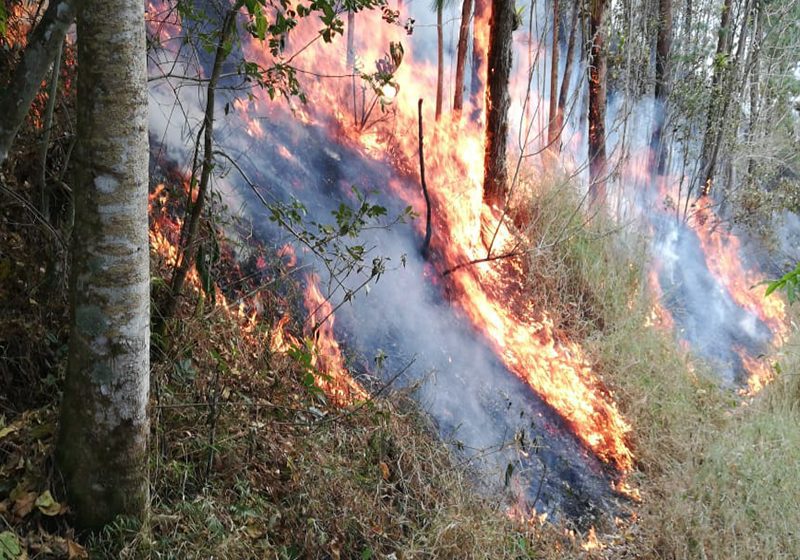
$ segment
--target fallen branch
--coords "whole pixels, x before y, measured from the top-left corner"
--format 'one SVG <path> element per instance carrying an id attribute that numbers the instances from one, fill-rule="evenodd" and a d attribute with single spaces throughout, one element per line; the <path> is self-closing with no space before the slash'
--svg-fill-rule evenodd
<path id="1" fill-rule="evenodd" d="M 488 262 L 520 256 L 526 253 L 526 251 L 516 251 L 519 244 L 513 250 L 502 254 L 492 255 L 485 257 L 464 262 L 446 270 L 442 274 L 442 276 L 446 276 L 462 268 L 473 265 L 485 262 Z"/>

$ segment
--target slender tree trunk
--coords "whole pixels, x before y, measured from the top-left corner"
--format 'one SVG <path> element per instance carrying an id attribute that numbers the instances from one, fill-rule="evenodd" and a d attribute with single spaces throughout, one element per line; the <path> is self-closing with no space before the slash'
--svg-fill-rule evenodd
<path id="1" fill-rule="evenodd" d="M 706 166 L 704 172 L 703 189 L 700 196 L 706 196 L 710 193 L 714 180 L 721 147 L 725 139 L 725 132 L 729 130 L 728 111 L 735 95 L 737 84 L 742 83 L 747 79 L 747 68 L 741 77 L 738 70 L 743 66 L 742 61 L 748 33 L 748 23 L 751 16 L 751 0 L 747 0 L 744 7 L 736 54 L 734 59 L 730 61 L 730 54 L 732 50 L 732 41 L 729 37 L 728 56 L 729 60 L 726 65 L 718 88 L 719 92 L 717 105 L 718 109 L 714 121 L 713 135 L 710 140 L 710 154 L 705 162 Z"/>
<path id="2" fill-rule="evenodd" d="M 466 56 L 467 52 L 469 31 L 469 24 L 473 5 L 472 0 L 463 0 L 457 50 L 456 63 L 455 90 L 454 94 L 453 111 L 457 114 L 461 113 L 463 106 L 465 75 Z"/>
<path id="3" fill-rule="evenodd" d="M 235 23 L 236 10 L 232 10 L 226 16 L 220 34 L 212 70 L 207 88 L 206 108 L 203 126 L 204 140 L 202 169 L 195 203 L 191 207 L 189 218 L 184 224 L 181 234 L 182 245 L 180 249 L 179 258 L 173 277 L 169 298 L 163 312 L 162 322 L 173 316 L 188 273 L 194 263 L 197 250 L 197 237 L 200 221 L 204 208 L 211 179 L 211 172 L 213 168 L 213 137 L 216 90 L 223 63 L 229 50 L 226 46 L 236 28 Z"/>
<path id="4" fill-rule="evenodd" d="M 663 175 L 665 163 L 664 152 L 662 144 L 663 132 L 667 111 L 667 99 L 669 95 L 670 82 L 669 71 L 669 61 L 672 39 L 672 0 L 659 0 L 659 24 L 656 48 L 656 54 L 653 126 L 650 143 L 651 171 L 655 171 L 656 175 Z"/>
<path id="5" fill-rule="evenodd" d="M 44 124 L 43 134 L 40 146 L 39 156 L 40 170 L 39 180 L 40 200 L 40 209 L 43 216 L 50 221 L 50 194 L 47 187 L 47 156 L 53 124 L 54 111 L 57 97 L 58 89 L 59 74 L 61 65 L 63 43 L 58 47 L 57 52 L 53 65 L 49 87 Z"/>
<path id="6" fill-rule="evenodd" d="M 754 11 L 755 25 L 755 32 L 753 36 L 751 50 L 751 69 L 749 89 L 750 97 L 749 118 L 747 138 L 751 156 L 748 160 L 747 179 L 748 184 L 755 184 L 755 160 L 753 156 L 758 135 L 757 131 L 760 113 L 760 88 L 761 60 L 760 54 L 763 35 L 763 16 L 759 0 L 756 0 Z"/>
<path id="7" fill-rule="evenodd" d="M 78 63 L 77 130 L 79 141 L 74 182 L 75 211 L 70 288 L 70 345 L 57 448 L 57 460 L 72 507 L 80 526 L 97 529 L 121 515 L 144 519 L 149 501 L 147 467 L 150 297 L 147 197 L 148 191 L 148 114 L 144 5 L 138 0 L 87 0 L 82 2 L 78 19 Z"/>
<path id="8" fill-rule="evenodd" d="M 500 205 L 505 203 L 508 176 L 506 160 L 506 149 L 508 133 L 508 111 L 510 103 L 510 96 L 508 87 L 512 60 L 512 37 L 515 13 L 513 0 L 492 0 L 492 10 L 487 61 L 488 84 L 486 98 L 487 114 L 484 187 L 484 199 L 488 204 Z"/>
<path id="9" fill-rule="evenodd" d="M 489 0 L 474 0 L 473 35 L 473 42 L 471 66 L 470 101 L 473 111 L 470 120 L 477 121 L 482 111 L 485 92 L 485 77 L 483 72 L 488 45 L 486 42 L 487 32 L 492 7 Z"/>
<path id="10" fill-rule="evenodd" d="M 442 112 L 443 96 L 444 65 L 443 42 L 443 12 L 444 0 L 437 0 L 437 60 L 438 64 L 437 81 L 435 117 L 438 122 Z"/>
<path id="11" fill-rule="evenodd" d="M 13 142 L 28 113 L 31 103 L 40 89 L 41 84 L 59 52 L 67 31 L 74 19 L 79 0 L 52 0 L 39 23 L 30 34 L 27 46 L 8 84 L 0 92 L 0 164 L 7 158 Z"/>
<path id="12" fill-rule="evenodd" d="M 606 5 L 606 0 L 590 0 L 589 29 L 589 34 L 591 38 L 591 57 L 588 69 L 589 102 L 588 121 L 588 151 L 590 176 L 589 197 L 592 205 L 604 205 L 606 201 L 606 186 L 607 172 L 605 122 L 606 98 L 606 60 L 604 48 L 603 23 Z"/>
<path id="13" fill-rule="evenodd" d="M 732 0 L 724 0 L 722 9 L 710 91 L 710 97 L 706 125 L 701 154 L 701 180 L 700 196 L 707 196 L 711 190 L 716 165 L 715 146 L 717 131 L 722 125 L 720 117 L 720 109 L 724 103 L 722 99 L 723 95 L 722 86 L 724 81 L 723 77 L 729 68 L 732 42 L 730 38 L 731 32 Z"/>
<path id="14" fill-rule="evenodd" d="M 557 142 L 559 142 L 560 130 L 560 117 L 557 104 L 558 90 L 559 50 L 559 0 L 552 0 L 553 8 L 553 25 L 552 38 L 551 61 L 550 84 L 549 104 L 548 145 L 552 151 L 558 150 Z"/>
<path id="15" fill-rule="evenodd" d="M 353 70 L 355 65 L 355 48 L 354 44 L 355 28 L 355 14 L 353 11 L 349 11 L 347 17 L 347 45 L 346 62 L 348 70 Z"/>
<path id="16" fill-rule="evenodd" d="M 559 94 L 557 110 L 558 126 L 558 135 L 560 139 L 564 124 L 564 118 L 571 80 L 572 67 L 578 24 L 581 2 L 579 1 L 574 4 L 573 9 L 566 55 L 564 75 L 562 80 Z"/>

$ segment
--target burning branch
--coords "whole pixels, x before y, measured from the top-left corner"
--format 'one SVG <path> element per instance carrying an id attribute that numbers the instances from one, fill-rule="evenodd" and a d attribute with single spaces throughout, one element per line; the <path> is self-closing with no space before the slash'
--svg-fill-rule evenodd
<path id="1" fill-rule="evenodd" d="M 418 125 L 419 147 L 420 172 L 421 184 L 426 204 L 426 234 L 421 249 L 422 256 L 427 259 L 429 252 L 429 248 L 432 234 L 431 217 L 431 202 L 426 183 L 425 176 L 423 141 L 424 141 L 423 132 L 422 107 L 423 99 L 418 99 Z"/>

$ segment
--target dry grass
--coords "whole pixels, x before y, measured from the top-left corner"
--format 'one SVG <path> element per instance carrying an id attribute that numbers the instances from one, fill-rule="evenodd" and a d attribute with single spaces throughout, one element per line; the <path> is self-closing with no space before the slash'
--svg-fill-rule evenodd
<path id="1" fill-rule="evenodd" d="M 720 389 L 704 366 L 678 350 L 670 334 L 645 326 L 651 303 L 641 288 L 643 248 L 627 246 L 602 223 L 584 227 L 574 209 L 576 195 L 562 189 L 534 200 L 530 236 L 538 242 L 530 257 L 531 289 L 559 326 L 581 342 L 633 428 L 633 443 L 638 462 L 632 481 L 644 494 L 636 520 L 601 538 L 603 548 L 587 553 L 565 527 L 522 523 L 509 518 L 500 498 L 477 495 L 472 474 L 461 469 L 409 398 L 395 394 L 346 411 L 334 408 L 304 383 L 304 372 L 292 358 L 267 351 L 268 327 L 246 337 L 236 318 L 189 298 L 180 309 L 181 320 L 170 322 L 153 370 L 152 516 L 147 533 L 133 530 L 122 521 L 83 542 L 93 558 L 447 558 L 794 558 L 800 556 L 800 512 L 795 503 L 800 491 L 800 417 L 800 342 L 788 344 L 776 358 L 783 375 L 748 407 L 736 395 Z M 36 304 L 14 295 L 12 312 L 0 318 L 0 333 L 14 333 L 14 346 L 7 345 L 0 374 L 29 393 L 26 399 L 0 400 L 6 412 L 5 425 L 15 422 L 15 429 L 0 440 L 0 511 L 32 557 L 67 557 L 74 534 L 65 515 L 48 517 L 35 508 L 22 512 L 10 495 L 37 495 L 56 486 L 50 460 L 64 355 L 63 302 L 42 312 L 42 299 L 34 296 Z M 4 238 L 16 243 L 0 262 L 4 280 L 38 286 L 45 273 L 29 264 L 37 238 L 5 224 Z M 287 305 L 271 303 L 261 322 L 268 326 Z M 7 360 L 12 347 L 16 362 Z"/>
<path id="2" fill-rule="evenodd" d="M 797 428 L 800 411 L 800 343 L 790 341 L 775 358 L 782 375 L 751 403 L 742 403 L 740 396 L 720 388 L 708 366 L 679 349 L 670 333 L 646 326 L 651 310 L 650 296 L 644 291 L 642 263 L 646 262 L 644 247 L 623 242 L 618 235 L 605 235 L 612 228 L 598 220 L 584 229 L 572 211 L 577 203 L 576 194 L 561 184 L 557 193 L 542 193 L 530 214 L 536 218 L 531 235 L 544 250 L 533 253 L 531 260 L 532 282 L 538 298 L 544 298 L 558 325 L 579 336 L 633 428 L 632 438 L 638 465 L 630 480 L 642 491 L 643 500 L 635 522 L 605 539 L 606 548 L 600 553 L 606 558 L 706 558 L 747 559 L 800 557 L 800 511 L 795 504 L 800 493 L 800 432 Z M 554 232 L 570 232 L 561 242 L 551 246 L 546 239 L 556 239 Z"/>
<path id="3" fill-rule="evenodd" d="M 396 394 L 345 410 L 333 408 L 317 393 L 304 385 L 301 367 L 284 354 L 271 354 L 251 338 L 241 334 L 235 322 L 217 315 L 184 319 L 168 333 L 164 356 L 153 373 L 159 388 L 155 406 L 152 475 L 154 493 L 152 521 L 149 534 L 129 532 L 123 523 L 90 542 L 93 553 L 106 558 L 384 558 L 393 553 L 398 558 L 548 558 L 566 550 L 579 551 L 578 542 L 555 527 L 520 524 L 510 519 L 500 501 L 478 496 L 469 474 L 457 467 L 449 450 L 438 439 L 409 398 Z M 217 390 L 222 396 L 216 420 L 210 421 L 209 402 Z M 213 423 L 216 443 L 209 443 Z M 214 372 L 222 373 L 215 388 Z M 212 446 L 211 470 L 206 471 Z"/>

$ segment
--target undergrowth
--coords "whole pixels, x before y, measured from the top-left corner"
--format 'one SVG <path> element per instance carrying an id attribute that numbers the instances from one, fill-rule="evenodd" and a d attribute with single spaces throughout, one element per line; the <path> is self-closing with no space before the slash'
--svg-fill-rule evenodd
<path id="1" fill-rule="evenodd" d="M 638 462 L 628 481 L 643 494 L 630 520 L 618 524 L 618 530 L 601 536 L 598 548 L 588 551 L 566 527 L 511 519 L 500 497 L 482 496 L 408 396 L 395 392 L 342 410 L 331 405 L 307 381 L 304 368 L 289 355 L 268 350 L 272 327 L 292 304 L 266 304 L 257 328 L 244 331 L 242 320 L 194 292 L 181 303 L 178 320 L 169 321 L 155 348 L 152 376 L 151 517 L 144 532 L 121 520 L 93 537 L 74 532 L 51 459 L 66 345 L 64 288 L 40 262 L 44 235 L 34 223 L 20 223 L 15 204 L 4 206 L 0 274 L 5 313 L 0 318 L 2 405 L 0 435 L 0 535 L 11 535 L 29 558 L 429 558 L 790 558 L 798 557 L 800 434 L 797 429 L 800 395 L 798 342 L 787 344 L 777 357 L 779 379 L 750 402 L 719 386 L 709 369 L 677 346 L 671 334 L 649 324 L 652 302 L 643 285 L 645 246 L 598 219 L 586 225 L 577 194 L 561 183 L 557 189 L 535 195 L 530 212 L 529 290 L 561 330 L 580 342 L 632 428 L 630 441 Z M 154 257 L 155 286 L 163 285 L 170 272 Z M 22 184 L 12 186 L 28 196 Z"/>
<path id="2" fill-rule="evenodd" d="M 630 483 L 641 491 L 642 499 L 633 520 L 616 535 L 606 535 L 604 555 L 609 558 L 797 558 L 800 554 L 800 511 L 795 504 L 800 492 L 800 432 L 797 428 L 800 411 L 800 342 L 795 334 L 773 358 L 777 379 L 754 398 L 745 398 L 721 386 L 710 367 L 680 348 L 672 334 L 652 323 L 652 295 L 646 291 L 646 247 L 639 239 L 598 219 L 585 226 L 583 212 L 574 212 L 581 199 L 566 181 L 555 189 L 534 195 L 532 229 L 527 233 L 536 243 L 530 259 L 531 287 L 553 315 L 554 323 L 581 337 L 598 375 L 605 382 L 632 427 L 631 442 L 636 458 L 636 469 L 630 476 Z"/>

